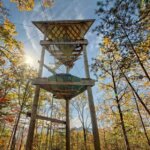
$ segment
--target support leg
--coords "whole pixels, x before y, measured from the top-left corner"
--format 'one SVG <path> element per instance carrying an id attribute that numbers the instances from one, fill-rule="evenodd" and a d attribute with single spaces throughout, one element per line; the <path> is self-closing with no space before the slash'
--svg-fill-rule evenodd
<path id="1" fill-rule="evenodd" d="M 66 100 L 66 150 L 70 150 L 70 126 L 69 113 L 69 100 Z"/>
<path id="2" fill-rule="evenodd" d="M 27 139 L 26 146 L 26 150 L 32 150 L 32 147 L 34 135 L 34 131 L 35 127 L 36 119 L 38 104 L 39 97 L 40 93 L 40 87 L 41 86 L 37 85 L 35 90 L 35 94 L 32 106 L 31 117 L 29 128 Z M 41 59 L 39 69 L 38 77 L 41 77 L 42 75 L 43 68 L 44 58 L 45 52 L 45 48 L 43 47 L 41 54 Z"/>
<path id="3" fill-rule="evenodd" d="M 100 150 L 100 142 L 98 128 L 97 124 L 96 115 L 94 103 L 93 97 L 92 90 L 90 86 L 87 87 L 88 100 L 90 112 L 91 117 L 92 127 L 94 142 L 94 146 L 95 150 Z M 87 56 L 86 47 L 84 46 L 83 54 L 84 58 L 85 71 L 87 79 L 88 78 L 90 78 L 90 75 L 88 65 L 88 61 Z"/>

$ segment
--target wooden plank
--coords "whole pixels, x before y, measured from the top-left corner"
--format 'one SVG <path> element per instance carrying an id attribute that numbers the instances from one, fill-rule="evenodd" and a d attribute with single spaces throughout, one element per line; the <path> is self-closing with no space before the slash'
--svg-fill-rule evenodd
<path id="1" fill-rule="evenodd" d="M 36 115 L 36 119 L 50 121 L 56 123 L 66 124 L 66 121 L 60 120 L 53 118 L 51 118 L 39 115 Z M 31 117 L 31 113 L 29 112 L 27 112 L 27 116 L 30 117 Z"/>
<path id="2" fill-rule="evenodd" d="M 93 86 L 95 84 L 95 80 L 90 79 L 92 80 L 82 80 L 79 82 L 68 82 L 54 81 L 50 81 L 46 78 L 36 78 L 38 79 L 34 79 L 32 80 L 32 84 L 37 85 L 82 85 Z"/>
<path id="3" fill-rule="evenodd" d="M 88 42 L 85 38 L 84 40 L 70 41 L 53 41 L 45 40 L 41 40 L 40 43 L 42 45 L 78 45 L 76 44 L 87 45 L 88 43 Z"/>

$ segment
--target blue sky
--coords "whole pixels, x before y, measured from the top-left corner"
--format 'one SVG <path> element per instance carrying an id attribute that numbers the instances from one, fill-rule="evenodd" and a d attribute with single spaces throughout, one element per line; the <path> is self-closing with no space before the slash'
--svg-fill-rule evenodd
<path id="1" fill-rule="evenodd" d="M 22 12 L 18 11 L 18 10 L 15 3 L 10 3 L 9 0 L 5 0 L 5 6 L 9 9 L 10 19 L 16 26 L 16 27 L 18 34 L 17 39 L 23 42 L 24 44 L 24 50 L 26 54 L 27 55 L 31 56 L 34 60 L 35 64 L 37 64 L 37 60 L 39 59 L 40 55 L 41 47 L 39 44 L 40 40 L 42 40 L 43 36 L 39 30 L 32 24 L 32 21 L 43 20 L 59 20 L 80 19 L 95 19 L 96 17 L 95 13 L 96 5 L 96 0 L 55 0 L 54 5 L 52 8 L 45 8 L 43 12 L 43 10 L 41 6 L 40 0 L 35 0 L 36 3 L 33 11 L 29 12 L 25 12 L 25 11 Z M 98 44 L 100 40 L 100 38 L 96 36 L 97 35 L 91 32 L 91 31 L 94 27 L 96 24 L 96 20 L 95 22 L 86 35 L 87 40 L 88 38 L 89 44 L 87 48 L 89 60 L 90 64 L 91 62 L 91 58 L 95 57 L 98 52 Z M 80 61 L 77 61 L 75 66 L 73 70 L 72 71 L 73 74 L 77 74 L 83 77 L 84 77 L 83 70 L 83 66 L 82 59 L 78 60 Z M 48 53 L 47 52 L 46 63 L 47 61 L 49 65 L 53 59 L 48 57 Z M 59 69 L 63 70 L 63 67 Z M 43 74 L 47 74 L 46 72 Z"/>
<path id="2" fill-rule="evenodd" d="M 22 12 L 18 11 L 18 10 L 15 3 L 10 3 L 10 0 L 3 0 L 5 7 L 9 9 L 9 14 L 10 14 L 9 18 L 16 26 L 16 27 L 18 34 L 16 38 L 24 43 L 24 50 L 26 54 L 33 58 L 35 64 L 38 66 L 37 60 L 39 59 L 41 50 L 41 46 L 39 44 L 40 40 L 42 40 L 43 36 L 39 30 L 32 24 L 32 21 L 38 21 L 43 20 L 41 21 L 50 20 L 54 20 L 85 19 L 96 19 L 95 11 L 96 7 L 97 0 L 54 0 L 54 6 L 51 8 L 46 8 L 45 7 L 44 12 L 42 7 L 41 6 L 40 0 L 35 0 L 36 3 L 33 11 L 29 12 L 25 12 L 25 11 Z M 98 43 L 100 43 L 101 38 L 96 36 L 96 33 L 92 33 L 92 30 L 97 23 L 97 21 L 96 20 L 85 37 L 89 41 L 89 45 L 87 47 L 88 56 L 89 60 L 89 64 L 91 64 L 91 59 L 96 57 L 97 53 L 99 52 L 99 48 Z M 85 77 L 84 72 L 83 58 L 81 55 L 81 59 L 78 60 L 75 64 L 75 65 L 71 71 L 72 74 L 81 77 Z M 46 55 L 46 61 L 45 63 L 49 64 L 53 63 L 53 59 L 47 52 Z M 95 99 L 97 98 L 96 94 L 97 88 L 97 86 L 93 87 L 93 88 Z M 43 74 L 44 76 L 48 76 L 50 75 L 45 69 Z M 64 71 L 64 67 L 59 67 L 61 68 L 57 72 L 62 72 Z M 92 78 L 96 78 L 93 76 L 92 74 Z"/>

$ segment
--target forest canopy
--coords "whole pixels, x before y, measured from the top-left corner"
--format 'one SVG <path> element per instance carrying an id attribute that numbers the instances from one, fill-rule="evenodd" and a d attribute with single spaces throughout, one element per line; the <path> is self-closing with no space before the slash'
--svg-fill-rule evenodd
<path id="1" fill-rule="evenodd" d="M 62 150 L 67 149 L 66 144 L 70 139 L 70 150 L 77 150 L 148 150 L 150 147 L 150 52 L 150 0 L 104 0 L 92 1 L 88 0 L 78 1 L 61 0 L 56 1 L 52 0 L 6 0 L 8 1 L 0 0 L 0 150 L 24 150 L 29 148 L 29 150 Z M 83 20 L 87 18 L 96 18 L 94 23 L 91 28 L 87 33 L 88 46 L 81 45 L 82 39 L 78 39 L 75 41 L 68 41 L 68 35 L 74 38 L 80 31 L 80 26 L 76 25 L 68 28 L 64 26 L 59 29 L 54 27 L 53 28 L 47 27 L 47 32 L 52 28 L 52 34 L 63 35 L 63 42 L 81 42 L 74 46 L 73 54 L 81 56 L 77 59 L 74 59 L 75 63 L 75 67 L 71 68 L 65 67 L 60 60 L 63 59 L 63 51 L 69 47 L 64 46 L 62 51 L 60 47 L 62 43 L 58 46 L 53 44 L 51 47 L 40 45 L 41 34 L 32 25 L 27 23 L 33 21 L 36 17 L 42 21 L 65 20 L 69 18 L 73 20 Z M 94 79 L 95 85 L 90 92 L 89 86 L 86 87 L 87 91 L 80 94 L 69 101 L 55 98 L 54 94 L 42 89 L 39 85 L 33 85 L 33 79 L 45 79 L 51 75 L 55 76 L 69 73 L 82 78 L 88 71 L 83 64 L 82 58 L 86 63 L 91 75 L 87 76 L 83 80 Z M 57 58 L 54 58 L 54 53 L 49 55 L 50 49 L 57 49 Z M 91 111 L 91 94 L 93 90 L 93 104 L 94 108 Z M 69 139 L 66 143 L 68 128 L 70 124 Z M 96 121 L 93 125 L 93 119 L 91 114 L 95 114 Z M 46 38 L 47 42 L 61 42 Z M 96 143 L 95 136 L 99 137 L 99 143 Z M 31 145 L 27 145 L 27 140 L 31 139 Z M 32 60 L 34 56 L 39 58 L 37 61 Z M 87 49 L 87 58 L 84 50 L 85 46 Z M 33 101 L 38 97 L 37 104 Z M 68 51 L 68 57 L 73 52 Z M 66 120 L 68 112 L 70 119 Z M 41 51 L 41 56 L 36 55 Z M 32 113 L 36 106 L 35 114 Z M 36 69 L 37 63 L 40 69 Z M 98 128 L 97 132 L 92 128 Z M 41 11 L 44 14 L 42 19 Z M 46 56 L 44 61 L 43 59 L 44 54 Z M 72 79 L 67 79 L 70 83 Z M 54 26 L 58 25 L 55 21 Z M 34 131 L 31 130 L 32 124 Z M 31 51 L 34 51 L 31 57 Z M 58 82 L 62 84 L 63 80 Z M 36 121 L 31 119 L 35 117 Z M 86 29 L 86 25 L 82 25 Z M 54 89 L 58 86 L 54 85 Z M 63 94 L 66 94 L 64 89 Z M 68 126 L 67 121 L 70 122 Z"/>

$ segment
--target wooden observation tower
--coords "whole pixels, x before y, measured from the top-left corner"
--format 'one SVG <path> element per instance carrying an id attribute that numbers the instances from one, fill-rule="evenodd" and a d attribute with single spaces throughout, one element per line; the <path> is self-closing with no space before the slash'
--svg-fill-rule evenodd
<path id="1" fill-rule="evenodd" d="M 46 119 L 53 122 L 62 123 L 66 125 L 66 150 L 70 150 L 70 131 L 69 108 L 69 101 L 74 97 L 86 90 L 87 90 L 89 106 L 90 110 L 92 126 L 94 140 L 94 144 L 95 150 L 100 150 L 100 144 L 98 130 L 96 117 L 93 96 L 91 87 L 95 84 L 94 80 L 90 79 L 90 75 L 88 66 L 88 62 L 86 48 L 88 41 L 84 37 L 91 25 L 93 24 L 94 20 L 74 20 L 52 21 L 37 21 L 32 23 L 44 34 L 44 40 L 40 41 L 42 48 L 41 57 L 39 63 L 39 67 L 38 78 L 33 80 L 33 84 L 36 85 L 35 94 L 33 102 L 32 109 L 30 116 L 31 116 L 29 128 L 26 145 L 26 150 L 32 150 L 32 146 L 35 126 L 36 119 L 41 119 L 46 120 Z M 39 116 L 37 113 L 38 102 L 40 93 L 40 88 L 44 89 L 49 92 L 53 93 L 54 97 L 58 99 L 64 99 L 66 102 L 66 121 L 59 120 L 52 118 L 47 118 L 43 116 Z M 57 74 L 49 68 L 44 64 L 44 60 L 45 50 L 46 50 L 59 61 L 59 63 L 66 66 L 66 74 Z M 69 74 L 69 70 L 74 67 L 74 62 L 78 59 L 81 54 L 83 54 L 86 78 L 79 78 Z M 46 78 L 42 78 L 43 66 L 53 73 L 53 76 Z"/>

